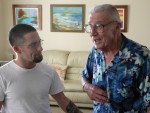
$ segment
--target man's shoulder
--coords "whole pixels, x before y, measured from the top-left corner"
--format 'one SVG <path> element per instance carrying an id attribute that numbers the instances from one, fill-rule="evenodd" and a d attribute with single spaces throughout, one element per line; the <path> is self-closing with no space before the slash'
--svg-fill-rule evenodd
<path id="1" fill-rule="evenodd" d="M 142 54 L 146 52 L 148 54 L 150 54 L 150 50 L 145 46 L 139 43 L 128 38 L 124 37 L 123 46 L 122 50 L 123 48 L 123 50 L 126 49 L 131 52 L 139 54 Z"/>
<path id="2" fill-rule="evenodd" d="M 46 71 L 52 71 L 50 72 L 54 71 L 54 68 L 50 65 L 52 64 L 47 64 L 42 62 L 37 64 L 38 68 L 39 68 Z"/>
<path id="3" fill-rule="evenodd" d="M 7 70 L 8 72 L 11 68 L 11 65 L 13 68 L 13 61 L 7 61 L 9 62 L 5 62 L 2 66 L 1 64 L 0 71 L 7 69 L 9 70 Z"/>
<path id="4" fill-rule="evenodd" d="M 51 68 L 50 64 L 46 64 L 46 63 L 41 62 L 36 65 L 39 65 L 37 66 L 41 68 L 41 67 L 45 68 L 49 68 L 47 69 Z"/>
<path id="5" fill-rule="evenodd" d="M 139 56 L 143 56 L 148 55 L 150 58 L 150 50 L 145 46 L 139 43 L 134 41 L 130 41 L 129 43 L 130 43 L 128 47 L 127 46 L 128 50 L 129 50 L 136 54 L 141 55 Z"/>

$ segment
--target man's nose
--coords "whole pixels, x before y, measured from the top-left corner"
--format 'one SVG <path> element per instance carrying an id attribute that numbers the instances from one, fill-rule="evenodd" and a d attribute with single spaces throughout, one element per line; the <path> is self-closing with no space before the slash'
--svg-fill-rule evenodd
<path id="1" fill-rule="evenodd" d="M 43 49 L 42 45 L 40 44 L 39 44 L 37 49 L 39 50 L 37 51 L 42 51 Z"/>
<path id="2" fill-rule="evenodd" d="M 96 34 L 97 34 L 97 32 L 96 28 L 92 27 L 91 30 L 90 35 L 92 36 Z"/>

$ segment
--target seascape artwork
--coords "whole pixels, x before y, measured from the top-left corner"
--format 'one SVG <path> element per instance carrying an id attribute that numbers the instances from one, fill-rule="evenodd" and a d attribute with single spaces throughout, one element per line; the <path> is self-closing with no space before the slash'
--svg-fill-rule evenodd
<path id="1" fill-rule="evenodd" d="M 27 24 L 31 25 L 36 28 L 38 27 L 38 8 L 16 8 L 15 10 L 16 14 L 15 12 L 16 16 L 15 14 L 16 18 L 16 24 L 22 24 L 20 23 Z"/>
<path id="2" fill-rule="evenodd" d="M 55 31 L 78 31 L 82 30 L 83 23 L 82 20 L 82 9 L 83 11 L 82 7 L 53 7 L 52 12 L 53 19 L 52 24 L 52 29 Z"/>

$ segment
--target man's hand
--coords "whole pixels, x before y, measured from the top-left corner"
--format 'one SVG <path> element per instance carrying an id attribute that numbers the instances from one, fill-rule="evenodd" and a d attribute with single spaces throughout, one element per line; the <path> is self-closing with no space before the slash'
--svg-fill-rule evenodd
<path id="1" fill-rule="evenodd" d="M 106 91 L 105 91 L 98 87 L 88 83 L 89 84 L 85 84 L 84 89 L 85 93 L 86 91 L 91 100 L 93 100 L 99 102 L 108 102 L 107 94 Z"/>

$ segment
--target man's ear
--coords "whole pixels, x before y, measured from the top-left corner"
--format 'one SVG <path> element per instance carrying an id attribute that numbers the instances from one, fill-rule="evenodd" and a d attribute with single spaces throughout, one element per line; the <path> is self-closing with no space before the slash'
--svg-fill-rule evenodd
<path id="1" fill-rule="evenodd" d="M 120 22 L 118 22 L 117 26 L 120 30 L 122 25 L 122 24 L 121 20 Z"/>
<path id="2" fill-rule="evenodd" d="M 19 46 L 15 45 L 12 47 L 15 52 L 17 53 L 21 53 L 21 48 Z"/>

